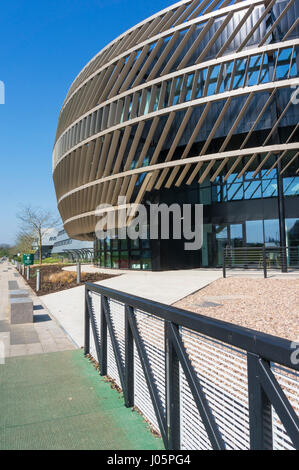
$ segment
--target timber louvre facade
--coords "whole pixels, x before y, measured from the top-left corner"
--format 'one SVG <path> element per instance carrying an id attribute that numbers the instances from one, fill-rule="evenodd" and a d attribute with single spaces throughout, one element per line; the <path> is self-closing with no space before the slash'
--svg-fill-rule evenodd
<path id="1" fill-rule="evenodd" d="M 117 197 L 124 194 L 129 202 L 204 203 L 204 246 L 199 252 L 185 252 L 179 241 L 114 240 L 96 241 L 95 251 L 100 265 L 117 268 L 162 269 L 221 265 L 223 246 L 299 246 L 298 104 L 292 98 L 298 84 L 299 0 L 229 1 L 194 0 L 178 2 L 135 26 L 108 45 L 85 66 L 71 86 L 60 113 L 53 155 L 53 175 L 60 213 L 69 237 L 93 240 L 97 219 L 93 213 L 98 204 L 109 203 L 117 208 Z"/>

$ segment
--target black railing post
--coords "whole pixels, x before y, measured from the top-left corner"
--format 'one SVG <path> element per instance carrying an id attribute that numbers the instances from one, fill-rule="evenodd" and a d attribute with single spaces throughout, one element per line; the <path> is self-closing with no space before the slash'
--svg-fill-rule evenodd
<path id="1" fill-rule="evenodd" d="M 104 297 L 105 296 L 101 295 L 101 299 L 100 320 L 101 349 L 100 360 L 100 375 L 103 376 L 107 375 L 107 323 L 104 310 Z"/>
<path id="2" fill-rule="evenodd" d="M 259 369 L 258 365 L 259 357 L 255 354 L 251 353 L 247 353 L 248 379 L 248 389 L 249 411 L 250 443 L 250 450 L 273 450 L 272 433 L 272 419 L 271 404 L 261 385 L 259 377 Z"/>
<path id="3" fill-rule="evenodd" d="M 125 304 L 125 388 L 124 392 L 125 404 L 126 407 L 130 407 L 134 406 L 134 341 L 132 331 L 129 322 L 129 310 L 134 310 L 129 306 Z"/>
<path id="4" fill-rule="evenodd" d="M 266 249 L 264 245 L 263 248 L 263 264 L 264 274 L 264 278 L 267 278 L 267 264 L 266 253 Z"/>
<path id="5" fill-rule="evenodd" d="M 165 320 L 165 367 L 166 375 L 165 379 L 166 395 L 166 409 L 167 431 L 168 444 L 167 449 L 170 450 L 180 450 L 180 394 L 179 371 L 179 361 L 169 333 L 170 322 Z M 179 328 L 175 325 L 174 325 L 177 330 Z"/>
<path id="6" fill-rule="evenodd" d="M 282 271 L 283 273 L 287 273 L 288 272 L 287 265 L 287 249 L 285 246 L 281 248 L 282 252 L 281 251 L 282 259 Z"/>
<path id="7" fill-rule="evenodd" d="M 223 252 L 223 278 L 226 278 L 226 261 L 225 250 L 226 250 L 224 247 Z"/>
<path id="8" fill-rule="evenodd" d="M 89 291 L 85 285 L 85 302 L 84 319 L 85 317 L 84 324 L 84 354 L 86 355 L 90 353 L 90 317 L 88 300 L 87 296 L 89 295 Z"/>

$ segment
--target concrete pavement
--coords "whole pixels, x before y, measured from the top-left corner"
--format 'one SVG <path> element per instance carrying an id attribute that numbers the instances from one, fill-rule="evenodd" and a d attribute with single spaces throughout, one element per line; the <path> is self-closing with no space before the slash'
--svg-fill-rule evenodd
<path id="1" fill-rule="evenodd" d="M 22 277 L 10 263 L 5 262 L 0 264 L 0 349 L 0 360 L 4 348 L 4 360 L 10 357 L 21 356 L 68 350 L 75 349 L 74 344 L 68 336 L 51 316 L 50 312 L 46 308 L 25 282 Z M 18 289 L 28 289 L 30 298 L 33 300 L 33 323 L 15 324 L 10 324 L 9 319 L 9 285 L 17 283 Z"/>
<path id="2" fill-rule="evenodd" d="M 127 271 L 123 275 L 123 271 L 102 269 L 101 271 L 107 273 L 120 274 L 119 276 L 96 283 L 98 284 L 134 295 L 147 298 L 156 301 L 170 305 L 188 295 L 204 287 L 222 276 L 222 270 L 184 270 L 157 272 L 145 272 Z M 52 314 L 68 333 L 79 347 L 83 347 L 84 309 L 84 285 L 74 288 L 47 295 L 41 297 L 44 303 Z M 82 272 L 92 269 L 100 269 L 89 266 L 82 266 Z M 75 269 L 75 267 L 68 267 L 67 270 Z"/>

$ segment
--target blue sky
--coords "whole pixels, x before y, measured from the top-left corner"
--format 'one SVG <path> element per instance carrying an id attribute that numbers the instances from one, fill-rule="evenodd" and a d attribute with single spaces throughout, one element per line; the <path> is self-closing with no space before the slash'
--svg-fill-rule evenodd
<path id="1" fill-rule="evenodd" d="M 59 111 L 71 82 L 89 60 L 102 48 L 120 34 L 147 17 L 172 4 L 175 0 L 152 0 L 148 2 L 141 0 L 17 0 L 1 2 L 0 19 L 0 80 L 5 83 L 5 104 L 0 106 L 0 207 L 2 218 L 0 229 L 0 243 L 14 243 L 18 227 L 16 215 L 21 204 L 29 204 L 56 211 L 56 200 L 51 173 L 51 155 Z"/>

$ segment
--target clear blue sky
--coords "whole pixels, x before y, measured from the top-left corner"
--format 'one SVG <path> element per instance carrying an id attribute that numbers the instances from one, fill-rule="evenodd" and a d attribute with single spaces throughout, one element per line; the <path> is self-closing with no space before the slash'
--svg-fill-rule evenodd
<path id="1" fill-rule="evenodd" d="M 175 0 L 153 0 L 149 2 L 142 0 L 7 0 L 1 2 L 0 17 L 0 80 L 5 83 L 5 104 L 0 106 L 0 157 L 1 161 L 0 200 L 1 217 L 0 234 L 0 243 L 14 243 L 18 227 L 16 216 L 20 204 L 29 204 L 56 211 L 56 201 L 51 173 L 51 155 L 59 111 L 71 82 L 89 60 L 102 48 L 120 34 L 142 20 L 175 2 Z"/>

